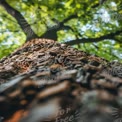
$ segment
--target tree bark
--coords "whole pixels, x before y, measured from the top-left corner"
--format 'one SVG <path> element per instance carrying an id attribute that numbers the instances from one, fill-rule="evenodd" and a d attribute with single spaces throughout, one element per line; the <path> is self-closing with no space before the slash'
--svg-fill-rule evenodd
<path id="1" fill-rule="evenodd" d="M 65 44 L 60 44 L 52 40 L 44 39 L 35 39 L 26 43 L 20 48 L 6 58 L 1 60 L 0 63 L 0 115 L 3 122 L 9 121 L 16 122 L 45 122 L 43 121 L 54 122 L 58 121 L 60 122 L 64 121 L 81 122 L 83 121 L 88 122 L 94 122 L 98 119 L 98 122 L 112 122 L 121 119 L 121 101 L 122 93 L 121 95 L 122 87 L 122 75 L 121 71 L 122 67 L 122 64 L 115 62 L 109 62 L 106 60 L 96 56 L 91 55 L 73 48 Z M 114 113 L 115 108 L 118 112 Z M 115 113 L 116 115 L 119 118 L 115 118 Z"/>

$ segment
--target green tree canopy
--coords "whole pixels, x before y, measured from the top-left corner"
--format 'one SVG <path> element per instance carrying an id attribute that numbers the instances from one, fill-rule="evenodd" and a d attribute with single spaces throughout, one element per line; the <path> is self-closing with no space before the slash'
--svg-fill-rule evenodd
<path id="1" fill-rule="evenodd" d="M 56 40 L 62 43 L 66 43 L 80 49 L 92 54 L 98 55 L 98 56 L 106 58 L 108 60 L 117 60 L 121 61 L 122 57 L 122 0 L 108 0 L 104 1 L 94 0 L 67 0 L 69 1 L 61 0 L 11 0 L 1 0 L 0 3 L 0 58 L 9 54 L 14 50 L 21 45 L 26 41 L 28 41 L 33 38 L 47 38 Z"/>

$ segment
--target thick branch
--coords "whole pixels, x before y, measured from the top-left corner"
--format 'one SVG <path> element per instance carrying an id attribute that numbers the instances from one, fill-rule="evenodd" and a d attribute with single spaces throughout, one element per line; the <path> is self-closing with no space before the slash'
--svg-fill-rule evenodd
<path id="1" fill-rule="evenodd" d="M 56 40 L 57 40 L 57 32 L 63 28 L 64 30 L 64 28 L 69 29 L 70 27 L 69 28 L 63 24 L 70 20 L 74 18 L 77 18 L 77 14 L 73 14 L 75 15 L 72 15 L 65 19 L 61 22 L 57 22 L 57 26 L 55 27 L 50 28 L 49 30 L 47 29 L 46 33 L 45 33 L 40 37 L 45 38 Z"/>
<path id="2" fill-rule="evenodd" d="M 114 36 L 119 34 L 122 33 L 122 30 L 118 31 L 114 32 L 116 33 L 109 33 L 111 34 L 104 35 L 98 38 L 85 38 L 73 40 L 66 42 L 65 43 L 69 45 L 73 45 L 81 43 L 86 43 L 97 42 L 107 39 L 114 39 L 115 40 Z"/>
<path id="3" fill-rule="evenodd" d="M 4 0 L 2 0 L 1 2 L 0 0 L 0 5 L 2 5 L 10 15 L 14 17 L 17 21 L 24 33 L 25 33 L 26 37 L 26 41 L 30 40 L 30 39 L 38 37 L 31 28 L 31 27 L 26 20 L 21 14 L 21 13 L 13 8 Z"/>

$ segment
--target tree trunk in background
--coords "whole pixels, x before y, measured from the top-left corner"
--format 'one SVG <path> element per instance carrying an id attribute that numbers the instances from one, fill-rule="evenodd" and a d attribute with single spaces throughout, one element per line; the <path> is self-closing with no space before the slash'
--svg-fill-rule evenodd
<path id="1" fill-rule="evenodd" d="M 99 57 L 91 55 L 73 48 L 65 44 L 60 44 L 52 40 L 42 39 L 34 39 L 24 45 L 9 56 L 5 58 L 0 61 L 0 111 L 1 121 L 6 122 L 24 122 L 88 122 L 112 122 L 122 118 L 121 108 L 122 102 L 122 65 L 117 62 L 109 62 Z"/>

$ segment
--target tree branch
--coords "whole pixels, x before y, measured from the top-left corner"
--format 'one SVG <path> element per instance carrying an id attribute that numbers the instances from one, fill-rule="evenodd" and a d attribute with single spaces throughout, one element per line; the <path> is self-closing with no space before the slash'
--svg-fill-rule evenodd
<path id="1" fill-rule="evenodd" d="M 5 0 L 1 0 L 0 2 L 0 6 L 1 4 L 9 14 L 15 18 L 23 31 L 25 33 L 26 37 L 26 41 L 28 41 L 34 38 L 38 37 L 35 33 L 31 28 L 31 27 L 26 20 L 21 14 L 21 13 L 10 6 Z"/>
<path id="2" fill-rule="evenodd" d="M 1 30 L 3 31 L 0 31 L 0 33 L 5 33 L 9 32 L 10 34 L 10 31 L 5 30 Z M 20 31 L 18 30 L 14 30 L 16 31 L 11 31 L 11 33 L 18 33 Z"/>
<path id="3" fill-rule="evenodd" d="M 64 23 L 74 18 L 77 18 L 78 17 L 77 14 L 73 14 L 75 15 L 72 15 L 65 19 L 61 22 L 58 22 L 56 19 L 57 25 L 56 27 L 51 27 L 53 28 L 47 29 L 47 31 L 40 37 L 44 38 L 53 39 L 53 40 L 57 40 L 57 32 L 63 28 L 66 28 L 67 30 L 68 27 L 64 25 Z M 69 28 L 70 28 L 70 27 L 69 26 Z"/>
<path id="4" fill-rule="evenodd" d="M 115 41 L 114 36 L 119 34 L 122 33 L 122 30 L 118 30 L 120 31 L 116 31 L 115 33 L 111 33 L 106 35 L 104 35 L 98 38 L 85 38 L 73 40 L 66 42 L 65 43 L 69 45 L 73 45 L 81 43 L 86 43 L 97 42 L 107 39 L 114 39 Z"/>

